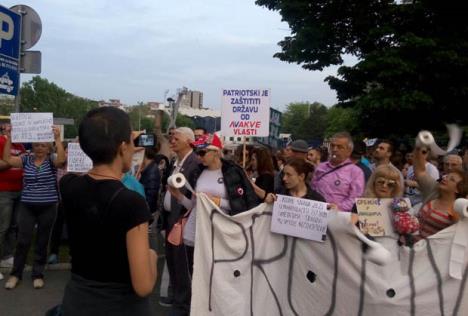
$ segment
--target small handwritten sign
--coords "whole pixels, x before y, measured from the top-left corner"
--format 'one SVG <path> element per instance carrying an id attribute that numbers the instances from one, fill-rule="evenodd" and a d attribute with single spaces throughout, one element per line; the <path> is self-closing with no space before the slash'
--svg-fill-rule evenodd
<path id="1" fill-rule="evenodd" d="M 13 144 L 14 143 L 23 143 L 46 142 L 54 142 L 54 137 L 52 129 L 53 123 L 53 113 L 11 113 L 10 116 L 12 129 L 11 134 Z"/>
<path id="2" fill-rule="evenodd" d="M 93 166 L 91 159 L 83 152 L 79 144 L 80 143 L 69 143 L 68 147 L 67 166 L 67 172 L 76 172 L 83 173 L 89 171 Z"/>
<path id="3" fill-rule="evenodd" d="M 385 198 L 381 199 L 375 198 L 356 198 L 356 206 L 359 218 L 359 225 L 360 229 L 364 234 L 368 234 L 371 236 L 387 236 L 393 234 L 391 204 L 393 200 L 392 198 Z M 410 199 L 404 199 L 409 207 L 411 207 Z"/>
<path id="4" fill-rule="evenodd" d="M 328 218 L 327 203 L 311 200 L 281 195 L 277 195 L 277 200 L 274 204 L 273 209 L 271 229 L 272 232 L 316 241 L 324 241 L 326 236 Z"/>

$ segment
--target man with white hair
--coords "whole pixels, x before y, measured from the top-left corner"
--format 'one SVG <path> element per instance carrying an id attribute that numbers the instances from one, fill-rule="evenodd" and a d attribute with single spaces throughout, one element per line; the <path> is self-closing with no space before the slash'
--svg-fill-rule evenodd
<path id="1" fill-rule="evenodd" d="M 443 172 L 444 174 L 448 174 L 451 172 L 456 169 L 462 169 L 463 160 L 462 159 L 459 155 L 455 154 L 449 154 L 443 157 Z"/>
<path id="2" fill-rule="evenodd" d="M 332 136 L 330 146 L 330 160 L 319 164 L 314 174 L 311 184 L 311 188 L 321 194 L 327 202 L 331 204 L 333 208 L 343 211 L 350 212 L 354 204 L 355 198 L 361 197 L 364 191 L 365 180 L 363 171 L 349 159 L 353 150 L 353 142 L 350 134 L 346 132 L 340 132 Z"/>
<path id="3" fill-rule="evenodd" d="M 173 289 L 173 301 L 170 315 L 184 316 L 188 316 L 190 311 L 191 289 L 191 271 L 193 263 L 193 248 L 182 245 L 176 246 L 170 243 L 166 238 L 166 258 L 171 282 Z M 174 130 L 174 133 L 170 140 L 170 148 L 176 155 L 176 160 L 171 164 L 169 176 L 181 172 L 194 188 L 195 184 L 199 161 L 197 155 L 193 152 L 192 143 L 195 139 L 193 131 L 187 127 L 180 127 Z M 167 237 L 174 225 L 188 210 L 167 191 L 164 198 L 165 220 L 166 237 Z M 180 192 L 189 199 L 193 198 L 191 192 L 184 187 Z"/>

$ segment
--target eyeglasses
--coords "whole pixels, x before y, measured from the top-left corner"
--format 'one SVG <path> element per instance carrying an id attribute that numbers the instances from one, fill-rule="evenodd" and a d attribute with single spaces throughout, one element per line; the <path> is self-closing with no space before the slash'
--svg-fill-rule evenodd
<path id="1" fill-rule="evenodd" d="M 210 150 L 202 149 L 201 150 L 197 150 L 196 153 L 197 155 L 201 157 L 205 156 L 207 152 L 212 151 L 214 150 Z"/>
<path id="2" fill-rule="evenodd" d="M 375 182 L 375 184 L 382 186 L 386 185 L 389 189 L 393 189 L 395 188 L 397 184 L 395 180 L 385 179 L 387 178 L 377 178 Z"/>

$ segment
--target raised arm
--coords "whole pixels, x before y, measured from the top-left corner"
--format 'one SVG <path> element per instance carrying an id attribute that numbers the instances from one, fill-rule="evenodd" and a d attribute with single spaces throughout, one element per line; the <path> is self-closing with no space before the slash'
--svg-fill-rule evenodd
<path id="1" fill-rule="evenodd" d="M 3 161 L 10 166 L 14 168 L 21 168 L 23 167 L 21 158 L 19 157 L 11 156 L 11 127 L 9 127 L 5 129 L 6 134 L 5 137 L 6 138 L 3 150 Z"/>
<path id="2" fill-rule="evenodd" d="M 136 294 L 141 297 L 144 297 L 152 293 L 157 277 L 156 262 L 157 264 L 157 255 L 155 251 L 149 248 L 148 231 L 148 223 L 143 223 L 129 230 L 126 235 L 126 241 L 132 286 Z"/>
<path id="3" fill-rule="evenodd" d="M 413 166 L 414 170 L 415 178 L 418 179 L 426 175 L 426 171 L 425 164 L 426 160 L 425 159 L 425 154 L 422 152 L 427 149 L 416 147 L 413 152 L 414 157 L 413 160 Z"/>
<path id="4" fill-rule="evenodd" d="M 60 128 L 56 126 L 52 126 L 54 137 L 56 147 L 57 157 L 54 161 L 55 168 L 56 167 L 60 167 L 64 165 L 66 161 L 65 151 L 60 136 Z"/>

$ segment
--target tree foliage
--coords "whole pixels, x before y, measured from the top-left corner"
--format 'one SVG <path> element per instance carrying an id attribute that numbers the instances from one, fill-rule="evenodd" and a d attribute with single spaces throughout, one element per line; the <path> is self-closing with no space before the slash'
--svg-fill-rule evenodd
<path id="1" fill-rule="evenodd" d="M 332 106 L 328 111 L 326 116 L 327 126 L 325 132 L 325 137 L 329 137 L 338 132 L 346 131 L 356 136 L 360 136 L 358 127 L 356 123 L 357 121 L 355 110 L 351 108 L 344 108 L 336 106 Z"/>
<path id="2" fill-rule="evenodd" d="M 378 136 L 387 136 L 393 133 L 414 135 L 419 129 L 443 130 L 443 123 L 456 122 L 463 125 L 468 125 L 468 117 L 465 110 L 468 99 L 468 26 L 466 22 L 466 10 L 459 8 L 452 2 L 422 0 L 406 1 L 382 0 L 256 0 L 257 4 L 279 12 L 291 28 L 291 35 L 278 42 L 282 50 L 274 56 L 284 61 L 297 63 L 310 70 L 321 70 L 330 65 L 342 65 L 344 54 L 356 55 L 359 61 L 353 66 L 340 66 L 337 76 L 331 76 L 326 79 L 332 89 L 336 90 L 340 106 L 353 108 L 356 114 L 357 124 L 361 132 Z"/>
<path id="3" fill-rule="evenodd" d="M 294 139 L 302 139 L 307 140 L 322 139 L 327 125 L 326 118 L 328 109 L 323 104 L 316 102 L 312 103 L 305 102 L 301 103 L 291 103 L 287 105 L 287 108 L 282 117 L 282 133 L 291 133 Z"/>
<path id="4" fill-rule="evenodd" d="M 29 81 L 23 84 L 21 91 L 21 112 L 52 112 L 55 117 L 70 118 L 74 119 L 74 125 L 65 125 L 65 138 L 72 138 L 77 136 L 79 123 L 84 114 L 93 108 L 98 106 L 97 102 L 95 101 L 79 97 L 69 93 L 55 84 L 39 76 L 35 76 Z"/>

